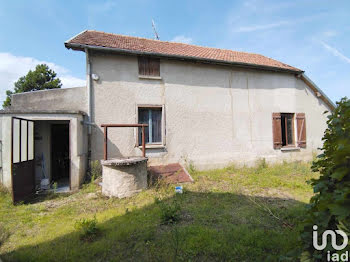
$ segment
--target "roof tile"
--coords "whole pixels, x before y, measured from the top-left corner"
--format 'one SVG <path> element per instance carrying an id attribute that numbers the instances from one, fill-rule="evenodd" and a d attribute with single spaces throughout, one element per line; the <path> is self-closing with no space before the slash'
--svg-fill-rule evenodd
<path id="1" fill-rule="evenodd" d="M 234 51 L 230 50 L 205 47 L 180 43 L 162 41 L 143 38 L 120 35 L 96 31 L 88 30 L 76 36 L 65 43 L 68 48 L 72 44 L 113 48 L 143 53 L 150 53 L 174 57 L 179 56 L 191 58 L 204 59 L 210 61 L 214 61 L 230 63 L 237 63 L 258 66 L 269 67 L 277 69 L 288 70 L 298 72 L 303 72 L 301 70 L 278 61 L 258 54 Z"/>

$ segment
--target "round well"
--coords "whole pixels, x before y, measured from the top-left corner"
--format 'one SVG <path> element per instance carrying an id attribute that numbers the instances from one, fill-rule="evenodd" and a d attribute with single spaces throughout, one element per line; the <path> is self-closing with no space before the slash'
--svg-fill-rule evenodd
<path id="1" fill-rule="evenodd" d="M 104 195 L 117 197 L 120 198 L 129 197 L 139 192 L 143 189 L 147 188 L 147 163 L 148 159 L 144 157 L 130 157 L 126 158 L 118 158 L 106 160 L 101 160 L 102 168 L 102 192 Z"/>

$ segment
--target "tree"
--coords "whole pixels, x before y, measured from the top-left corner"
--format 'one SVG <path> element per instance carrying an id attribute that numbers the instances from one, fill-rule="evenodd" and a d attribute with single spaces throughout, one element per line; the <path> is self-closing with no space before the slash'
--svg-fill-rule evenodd
<path id="1" fill-rule="evenodd" d="M 6 92 L 7 97 L 3 104 L 3 108 L 11 106 L 11 95 L 13 94 L 40 90 L 51 89 L 61 88 L 62 84 L 59 78 L 56 78 L 57 74 L 52 70 L 45 64 L 38 64 L 33 72 L 31 69 L 26 75 L 19 78 L 17 82 L 14 83 L 14 91 L 8 90 Z"/>
<path id="2" fill-rule="evenodd" d="M 301 261 L 326 261 L 327 251 L 336 252 L 329 243 L 329 237 L 327 247 L 321 251 L 316 250 L 313 246 L 313 237 L 312 233 L 314 224 L 318 227 L 318 239 L 321 243 L 321 236 L 325 230 L 342 230 L 349 236 L 350 220 L 350 100 L 346 98 L 342 98 L 337 104 L 336 108 L 328 117 L 328 127 L 325 131 L 323 139 L 324 143 L 322 148 L 322 152 L 313 163 L 312 170 L 320 173 L 320 177 L 311 181 L 315 194 L 311 199 L 308 209 L 303 231 L 301 235 L 303 250 Z"/>

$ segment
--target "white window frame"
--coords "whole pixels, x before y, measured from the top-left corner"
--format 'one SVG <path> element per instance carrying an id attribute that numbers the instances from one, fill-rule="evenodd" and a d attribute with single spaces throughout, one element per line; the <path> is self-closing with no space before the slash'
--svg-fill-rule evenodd
<path id="1" fill-rule="evenodd" d="M 165 147 L 166 143 L 166 129 L 165 106 L 164 104 L 136 104 L 135 110 L 135 114 L 136 118 L 134 122 L 139 123 L 139 117 L 138 112 L 140 108 L 147 108 L 151 109 L 153 108 L 157 108 L 162 110 L 161 117 L 162 115 L 161 132 L 162 136 L 162 140 L 159 144 L 159 142 L 155 143 L 148 143 L 146 144 L 146 148 L 157 148 L 161 147 L 161 148 Z M 135 142 L 135 147 L 142 147 L 140 146 L 139 145 L 139 140 L 138 129 L 136 128 L 135 133 L 134 132 L 136 144 Z"/>

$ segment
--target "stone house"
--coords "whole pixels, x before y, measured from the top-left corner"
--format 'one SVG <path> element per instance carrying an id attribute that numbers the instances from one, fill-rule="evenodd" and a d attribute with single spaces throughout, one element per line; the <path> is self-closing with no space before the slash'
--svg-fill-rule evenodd
<path id="1" fill-rule="evenodd" d="M 104 158 L 104 131 L 101 124 L 124 124 L 147 123 L 145 138 L 146 142 L 146 153 L 149 165 L 183 162 L 191 162 L 198 168 L 208 168 L 226 165 L 232 162 L 239 164 L 252 164 L 263 157 L 269 162 L 288 160 L 309 160 L 322 144 L 321 139 L 326 126 L 326 117 L 322 112 L 334 109 L 334 104 L 305 74 L 302 70 L 261 55 L 206 47 L 126 36 L 87 30 L 65 42 L 65 48 L 86 53 L 86 87 L 40 91 L 13 95 L 11 108 L 0 112 L 2 127 L 2 171 L 0 182 L 17 192 L 20 197 L 32 191 L 44 176 L 53 181 L 65 178 L 72 190 L 77 189 L 83 180 L 90 161 Z M 117 128 L 108 130 L 108 154 L 110 158 L 119 157 L 137 156 L 142 154 L 140 129 L 135 128 Z"/>

